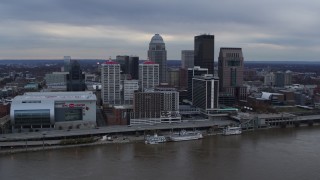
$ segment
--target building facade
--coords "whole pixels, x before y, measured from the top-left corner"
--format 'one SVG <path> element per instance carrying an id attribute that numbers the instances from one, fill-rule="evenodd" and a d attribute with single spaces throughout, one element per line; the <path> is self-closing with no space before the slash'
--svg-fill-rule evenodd
<path id="1" fill-rule="evenodd" d="M 124 80 L 123 83 L 123 96 L 124 104 L 129 104 L 129 105 L 133 104 L 133 102 L 134 92 L 139 90 L 139 81 L 137 80 Z"/>
<path id="2" fill-rule="evenodd" d="M 243 82 L 244 60 L 242 50 L 242 48 L 231 48 L 228 47 L 224 48 L 220 48 L 220 50 L 218 60 L 218 67 L 219 83 L 221 95 L 220 99 L 229 99 L 233 96 L 236 101 L 245 100 L 247 99 L 247 88 L 243 86 Z M 231 104 L 224 104 L 227 105 L 233 105 Z M 223 101 L 226 102 L 228 101 Z"/>
<path id="3" fill-rule="evenodd" d="M 195 67 L 194 66 L 194 50 L 182 50 L 181 53 L 181 68 L 186 69 Z"/>
<path id="4" fill-rule="evenodd" d="M 71 61 L 71 63 L 69 69 L 69 74 L 67 74 L 67 91 L 85 91 L 86 87 L 85 82 L 85 74 L 83 73 L 79 63 L 77 62 L 79 61 Z"/>
<path id="5" fill-rule="evenodd" d="M 146 89 L 151 89 L 159 85 L 159 64 L 157 64 L 151 61 L 145 61 L 145 62 L 139 65 L 139 84 L 142 91 L 143 91 Z"/>
<path id="6" fill-rule="evenodd" d="M 206 74 L 208 74 L 208 69 L 206 68 L 201 68 L 198 66 L 194 66 L 194 68 L 189 68 L 188 71 L 187 80 L 188 78 L 187 93 L 188 93 L 187 97 L 190 102 L 192 102 L 192 94 L 193 90 L 192 86 L 193 80 L 191 79 L 195 76 L 200 76 Z"/>
<path id="7" fill-rule="evenodd" d="M 16 96 L 12 101 L 10 113 L 12 128 L 13 130 L 22 129 L 31 129 L 54 128 L 58 129 L 71 128 L 80 128 L 84 127 L 89 128 L 96 126 L 96 96 L 91 92 L 34 92 L 32 93 L 26 93 L 21 96 Z"/>
<path id="8" fill-rule="evenodd" d="M 134 95 L 134 103 L 133 114 L 130 120 L 130 125 L 147 124 L 171 123 L 181 122 L 181 117 L 179 113 L 179 93 L 173 88 L 158 88 L 160 89 L 149 90 L 142 92 L 136 92 Z"/>
<path id="9" fill-rule="evenodd" d="M 101 65 L 101 76 L 102 90 L 101 88 L 102 98 L 103 104 L 116 105 L 120 104 L 121 102 L 120 82 L 120 64 L 117 63 L 112 61 L 107 61 Z"/>
<path id="10" fill-rule="evenodd" d="M 233 87 L 242 86 L 243 84 L 243 62 L 244 60 L 241 48 L 220 48 L 219 56 L 218 61 L 218 73 L 220 81 L 220 87 L 223 92 L 223 88 L 229 87 Z"/>
<path id="11" fill-rule="evenodd" d="M 208 35 L 204 34 L 206 35 L 202 35 L 196 36 L 194 38 L 194 66 L 199 66 L 202 68 L 207 68 L 208 70 L 208 74 L 214 74 L 214 35 Z"/>
<path id="12" fill-rule="evenodd" d="M 197 107 L 207 111 L 208 110 L 218 109 L 219 107 L 219 102 L 218 104 L 219 98 L 219 78 L 213 76 L 213 75 L 209 74 L 205 74 L 201 76 L 194 76 L 192 79 L 193 83 L 192 87 L 193 91 L 192 96 L 192 104 Z"/>
<path id="13" fill-rule="evenodd" d="M 167 82 L 167 53 L 163 39 L 159 34 L 155 34 L 152 38 L 149 44 L 148 56 L 149 60 L 150 60 L 158 64 L 159 64 L 159 77 L 160 83 L 164 83 Z"/>

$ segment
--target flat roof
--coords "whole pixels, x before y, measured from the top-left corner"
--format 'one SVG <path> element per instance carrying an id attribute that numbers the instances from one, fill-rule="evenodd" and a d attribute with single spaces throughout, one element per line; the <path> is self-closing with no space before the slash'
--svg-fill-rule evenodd
<path id="1" fill-rule="evenodd" d="M 96 96 L 90 91 L 83 91 L 79 92 L 28 92 L 21 96 L 17 96 L 13 99 L 16 100 L 50 100 L 48 99 L 55 100 L 96 100 Z"/>

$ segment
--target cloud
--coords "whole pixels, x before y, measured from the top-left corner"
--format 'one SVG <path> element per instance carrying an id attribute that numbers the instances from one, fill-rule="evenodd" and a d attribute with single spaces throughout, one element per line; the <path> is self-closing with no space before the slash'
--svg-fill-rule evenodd
<path id="1" fill-rule="evenodd" d="M 118 54 L 132 54 L 139 55 L 141 59 L 145 59 L 149 42 L 154 33 L 161 33 L 166 43 L 168 54 L 168 59 L 180 59 L 182 49 L 193 49 L 193 36 L 205 33 L 215 34 L 216 44 L 216 55 L 218 55 L 219 47 L 231 46 L 242 47 L 248 60 L 283 59 L 302 60 L 304 53 L 309 60 L 318 60 L 318 56 L 315 50 L 319 49 L 320 23 L 319 16 L 320 2 L 316 0 L 301 1 L 297 0 L 285 0 L 281 1 L 271 0 L 256 1 L 252 0 L 232 0 L 222 1 L 202 0 L 198 1 L 188 0 L 183 1 L 173 0 L 152 1 L 146 0 L 120 0 L 116 1 L 94 0 L 30 0 L 26 1 L 6 0 L 0 2 L 0 26 L 0 59 L 32 57 L 45 58 L 59 58 L 65 55 L 70 55 L 81 58 L 103 58 L 110 55 L 114 57 Z M 298 57 L 295 51 L 301 51 Z"/>

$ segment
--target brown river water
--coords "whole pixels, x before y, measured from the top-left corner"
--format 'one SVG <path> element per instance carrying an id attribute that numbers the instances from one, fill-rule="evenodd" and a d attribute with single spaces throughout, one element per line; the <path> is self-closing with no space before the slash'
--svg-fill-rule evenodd
<path id="1" fill-rule="evenodd" d="M 302 127 L 298 128 L 273 129 L 245 132 L 241 135 L 235 136 L 210 136 L 200 140 L 167 143 L 154 145 L 147 145 L 141 142 L 124 144 L 110 144 L 99 146 L 79 147 L 53 150 L 0 155 L 0 180 L 16 180 L 20 179 L 29 180 L 90 180 L 100 179 L 111 180 L 186 180 L 212 180 L 221 179 L 244 180 L 256 179 L 277 180 L 295 179 L 300 180 L 320 179 L 320 127 Z"/>

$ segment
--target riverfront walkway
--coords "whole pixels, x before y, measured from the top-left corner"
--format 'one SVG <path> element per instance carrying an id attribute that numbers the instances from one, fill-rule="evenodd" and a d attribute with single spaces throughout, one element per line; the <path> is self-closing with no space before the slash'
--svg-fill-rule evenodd
<path id="1" fill-rule="evenodd" d="M 94 129 L 83 129 L 61 130 L 55 130 L 36 132 L 26 132 L 7 134 L 0 134 L 0 146 L 1 142 L 18 141 L 43 140 L 41 139 L 58 139 L 70 137 L 98 136 L 121 133 L 131 133 L 149 131 L 164 130 L 185 129 L 196 128 L 194 129 L 201 128 L 220 127 L 228 125 L 235 122 L 230 120 L 210 120 L 205 119 L 196 121 L 188 122 L 176 123 L 166 124 L 146 125 L 126 126 L 111 126 L 101 127 Z"/>

